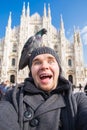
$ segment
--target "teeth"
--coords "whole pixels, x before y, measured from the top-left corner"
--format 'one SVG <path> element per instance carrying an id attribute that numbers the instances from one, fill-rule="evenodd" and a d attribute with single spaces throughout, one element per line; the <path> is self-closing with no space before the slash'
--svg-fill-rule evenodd
<path id="1" fill-rule="evenodd" d="M 48 74 L 41 74 L 40 77 L 49 76 Z"/>
<path id="2" fill-rule="evenodd" d="M 53 76 L 49 74 L 42 74 L 41 73 L 40 78 L 47 77 L 51 78 Z"/>

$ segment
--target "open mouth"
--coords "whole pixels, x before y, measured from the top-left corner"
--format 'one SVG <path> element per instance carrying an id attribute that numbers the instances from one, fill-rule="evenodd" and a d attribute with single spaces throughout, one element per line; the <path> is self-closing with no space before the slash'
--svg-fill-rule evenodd
<path id="1" fill-rule="evenodd" d="M 41 80 L 45 79 L 49 79 L 47 78 L 51 79 L 52 77 L 52 75 L 50 74 L 42 74 L 39 76 Z"/>

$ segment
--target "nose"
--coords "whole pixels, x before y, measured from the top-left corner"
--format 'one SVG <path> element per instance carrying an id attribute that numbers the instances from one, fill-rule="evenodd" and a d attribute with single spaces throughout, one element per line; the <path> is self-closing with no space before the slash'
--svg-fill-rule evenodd
<path id="1" fill-rule="evenodd" d="M 41 69 L 48 69 L 49 68 L 49 64 L 45 61 L 41 64 Z"/>

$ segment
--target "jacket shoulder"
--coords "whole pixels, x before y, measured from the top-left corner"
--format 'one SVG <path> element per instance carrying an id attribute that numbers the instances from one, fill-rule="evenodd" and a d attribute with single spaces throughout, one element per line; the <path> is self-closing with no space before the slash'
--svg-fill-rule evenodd
<path id="1" fill-rule="evenodd" d="M 21 84 L 18 84 L 12 88 L 12 89 L 8 91 L 2 99 L 2 100 L 10 102 L 13 106 L 14 104 L 18 105 L 19 103 L 19 99 L 21 91 L 24 85 L 24 83 L 19 83 Z"/>
<path id="2" fill-rule="evenodd" d="M 86 97 L 85 93 L 81 92 L 78 92 L 74 94 L 77 104 L 78 105 L 82 106 L 80 105 L 86 105 L 87 103 L 87 95 Z"/>

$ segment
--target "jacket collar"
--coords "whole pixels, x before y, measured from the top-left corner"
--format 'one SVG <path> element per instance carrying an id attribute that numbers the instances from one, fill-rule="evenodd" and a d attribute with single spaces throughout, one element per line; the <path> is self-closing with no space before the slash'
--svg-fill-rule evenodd
<path id="1" fill-rule="evenodd" d="M 61 108 L 66 106 L 66 105 L 63 98 L 60 94 L 58 94 L 60 95 L 56 94 L 54 95 L 49 98 L 47 98 L 49 99 L 44 102 L 43 98 L 39 95 L 40 96 L 37 95 L 33 96 L 29 96 L 29 99 L 27 95 L 25 96 L 24 97 L 23 101 L 28 105 L 30 105 L 33 110 L 36 110 L 35 115 L 36 116 L 44 113 L 48 111 L 51 111 L 55 109 Z"/>

